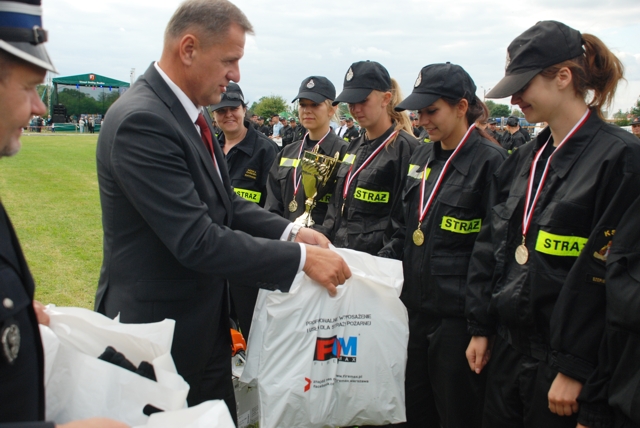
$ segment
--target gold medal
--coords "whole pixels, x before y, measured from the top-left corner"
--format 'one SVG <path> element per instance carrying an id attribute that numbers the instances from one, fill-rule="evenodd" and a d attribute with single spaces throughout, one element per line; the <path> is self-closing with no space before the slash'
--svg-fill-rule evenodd
<path id="1" fill-rule="evenodd" d="M 529 255 L 529 252 L 527 248 L 523 243 L 516 248 L 515 255 L 516 262 L 521 265 L 523 265 L 527 263 Z"/>
<path id="2" fill-rule="evenodd" d="M 424 234 L 418 227 L 413 233 L 413 241 L 416 246 L 420 246 L 423 245 L 424 241 Z"/>
<path id="3" fill-rule="evenodd" d="M 295 199 L 291 201 L 289 205 L 289 211 L 293 213 L 294 212 L 298 209 L 298 205 Z"/>

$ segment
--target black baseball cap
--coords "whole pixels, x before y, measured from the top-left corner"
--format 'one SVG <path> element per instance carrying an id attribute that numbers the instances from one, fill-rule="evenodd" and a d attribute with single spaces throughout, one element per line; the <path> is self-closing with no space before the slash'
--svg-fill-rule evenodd
<path id="1" fill-rule="evenodd" d="M 321 103 L 328 99 L 333 101 L 335 99 L 336 93 L 335 87 L 331 81 L 325 77 L 321 76 L 311 76 L 304 79 L 301 84 L 297 96 L 291 101 L 293 102 L 299 99 L 308 99 L 316 103 Z"/>
<path id="2" fill-rule="evenodd" d="M 291 117 L 289 120 L 289 122 L 296 122 L 296 118 L 295 117 Z"/>
<path id="3" fill-rule="evenodd" d="M 640 125 L 640 117 L 635 117 L 631 122 L 630 126 L 631 125 Z"/>
<path id="4" fill-rule="evenodd" d="M 348 117 L 344 120 L 346 120 L 346 122 L 352 122 L 354 121 L 352 117 Z"/>
<path id="5" fill-rule="evenodd" d="M 488 119 L 487 123 L 490 124 L 497 124 L 497 121 L 495 119 L 491 118 L 489 119 Z"/>
<path id="6" fill-rule="evenodd" d="M 580 56 L 584 54 L 582 46 L 582 36 L 580 32 L 557 21 L 540 21 L 512 41 L 507 50 L 507 56 L 505 76 L 495 87 L 486 94 L 486 98 L 504 98 L 510 96 L 519 91 L 534 77 L 548 67 Z"/>
<path id="7" fill-rule="evenodd" d="M 343 85 L 343 90 L 333 103 L 335 105 L 341 102 L 352 104 L 362 102 L 366 99 L 373 90 L 388 92 L 391 88 L 391 78 L 386 68 L 377 62 L 373 61 L 361 61 L 352 64 L 346 74 Z"/>
<path id="8" fill-rule="evenodd" d="M 47 31 L 42 28 L 42 11 L 41 0 L 15 0 L 13 1 L 0 1 L 0 49 L 40 68 L 56 73 L 58 73 L 50 58 L 44 46 L 48 38 Z"/>
<path id="9" fill-rule="evenodd" d="M 454 100 L 467 99 L 471 104 L 475 99 L 476 85 L 468 74 L 461 66 L 447 62 L 448 63 L 433 64 L 423 67 L 416 81 L 412 93 L 395 107 L 395 111 L 412 110 L 419 110 L 429 106 L 441 98 L 445 98 Z"/>
<path id="10" fill-rule="evenodd" d="M 211 110 L 215 111 L 222 108 L 229 107 L 237 107 L 241 105 L 244 106 L 245 104 L 243 94 L 241 89 L 237 83 L 231 82 L 227 86 L 225 91 L 221 96 L 221 102 L 217 104 L 210 106 Z"/>
<path id="11" fill-rule="evenodd" d="M 518 126 L 519 124 L 519 120 L 518 118 L 514 116 L 509 116 L 506 122 L 506 124 L 509 126 Z"/>

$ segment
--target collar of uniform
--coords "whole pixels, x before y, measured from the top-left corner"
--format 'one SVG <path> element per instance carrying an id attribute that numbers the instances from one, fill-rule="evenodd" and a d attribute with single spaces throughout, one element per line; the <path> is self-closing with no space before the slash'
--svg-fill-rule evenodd
<path id="1" fill-rule="evenodd" d="M 162 78 L 167 84 L 172 91 L 176 96 L 184 108 L 194 126 L 201 109 L 196 106 L 188 97 L 182 90 L 179 86 L 174 83 L 169 77 L 160 67 L 157 62 L 154 62 L 154 66 Z"/>
<path id="2" fill-rule="evenodd" d="M 568 143 L 562 147 L 562 151 L 558 154 L 553 156 L 551 166 L 558 176 L 562 178 L 568 173 L 571 167 L 589 143 L 596 133 L 598 129 L 602 126 L 602 122 L 599 118 L 596 111 L 592 109 L 589 117 L 580 129 L 576 132 Z M 529 166 L 535 156 L 552 134 L 548 126 L 540 132 L 533 143 L 533 149 L 528 157 Z M 529 174 L 529 168 L 523 168 L 522 175 L 524 176 Z"/>
<path id="3" fill-rule="evenodd" d="M 243 151 L 247 156 L 251 157 L 255 149 L 257 134 L 251 125 L 249 121 L 245 119 L 244 121 L 244 125 L 247 129 L 247 132 L 243 140 L 233 147 Z M 220 146 L 223 147 L 224 145 L 224 135 L 223 133 L 219 140 Z"/>
<path id="4" fill-rule="evenodd" d="M 380 143 L 384 142 L 391 134 L 395 129 L 396 124 L 397 123 L 393 122 L 390 128 L 377 138 L 372 140 L 367 139 L 366 137 L 366 133 L 363 133 L 364 139 L 363 139 L 365 144 L 372 144 L 377 147 Z"/>
<path id="5" fill-rule="evenodd" d="M 466 176 L 474 159 L 474 154 L 477 148 L 477 144 L 480 137 L 479 132 L 472 132 L 469 136 L 468 140 L 459 152 L 451 161 L 451 165 L 462 175 Z M 440 144 L 440 142 L 434 142 L 434 151 L 436 148 L 435 144 Z M 437 147 L 441 149 L 441 145 Z"/>

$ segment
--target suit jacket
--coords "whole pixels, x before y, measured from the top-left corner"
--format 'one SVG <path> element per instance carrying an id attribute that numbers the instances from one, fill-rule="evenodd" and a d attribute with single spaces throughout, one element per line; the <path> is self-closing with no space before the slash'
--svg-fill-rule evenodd
<path id="1" fill-rule="evenodd" d="M 213 145 L 219 173 L 185 109 L 152 64 L 142 77 L 110 108 L 109 118 L 99 136 L 97 148 L 97 166 L 104 234 L 104 256 L 96 298 L 96 310 L 114 318 L 119 312 L 122 322 L 142 323 L 159 321 L 168 318 L 176 320 L 172 354 L 179 373 L 188 380 L 201 373 L 217 346 L 229 346 L 230 340 L 224 334 L 224 343 L 213 343 L 216 332 L 229 331 L 227 280 L 235 284 L 287 291 L 298 269 L 301 251 L 299 245 L 279 240 L 289 222 L 240 197 L 232 190 L 223 154 L 215 140 Z"/>
<path id="2" fill-rule="evenodd" d="M 53 423 L 37 422 L 44 420 L 44 368 L 43 353 L 37 320 L 32 305 L 34 283 L 21 250 L 16 236 L 2 204 L 0 202 L 0 329 L 12 324 L 18 324 L 21 342 L 17 357 L 12 364 L 8 363 L 4 356 L 0 356 L 0 428 L 6 423 L 13 422 L 10 427 L 48 427 L 53 428 Z M 7 304 L 9 299 L 12 304 Z"/>

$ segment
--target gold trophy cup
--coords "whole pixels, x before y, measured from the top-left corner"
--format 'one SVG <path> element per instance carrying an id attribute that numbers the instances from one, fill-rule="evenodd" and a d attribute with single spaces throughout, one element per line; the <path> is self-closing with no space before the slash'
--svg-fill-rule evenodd
<path id="1" fill-rule="evenodd" d="M 319 200 L 326 196 L 335 182 L 336 176 L 338 171 L 337 167 L 341 162 L 339 159 L 340 155 L 337 151 L 334 157 L 318 154 L 317 147 L 312 151 L 306 151 L 301 161 L 302 167 L 302 183 L 305 194 L 307 198 L 305 202 L 305 212 L 295 220 L 295 224 L 300 224 L 305 227 L 309 227 L 313 226 L 314 222 L 311 216 L 311 212 L 316 205 L 316 200 Z"/>

